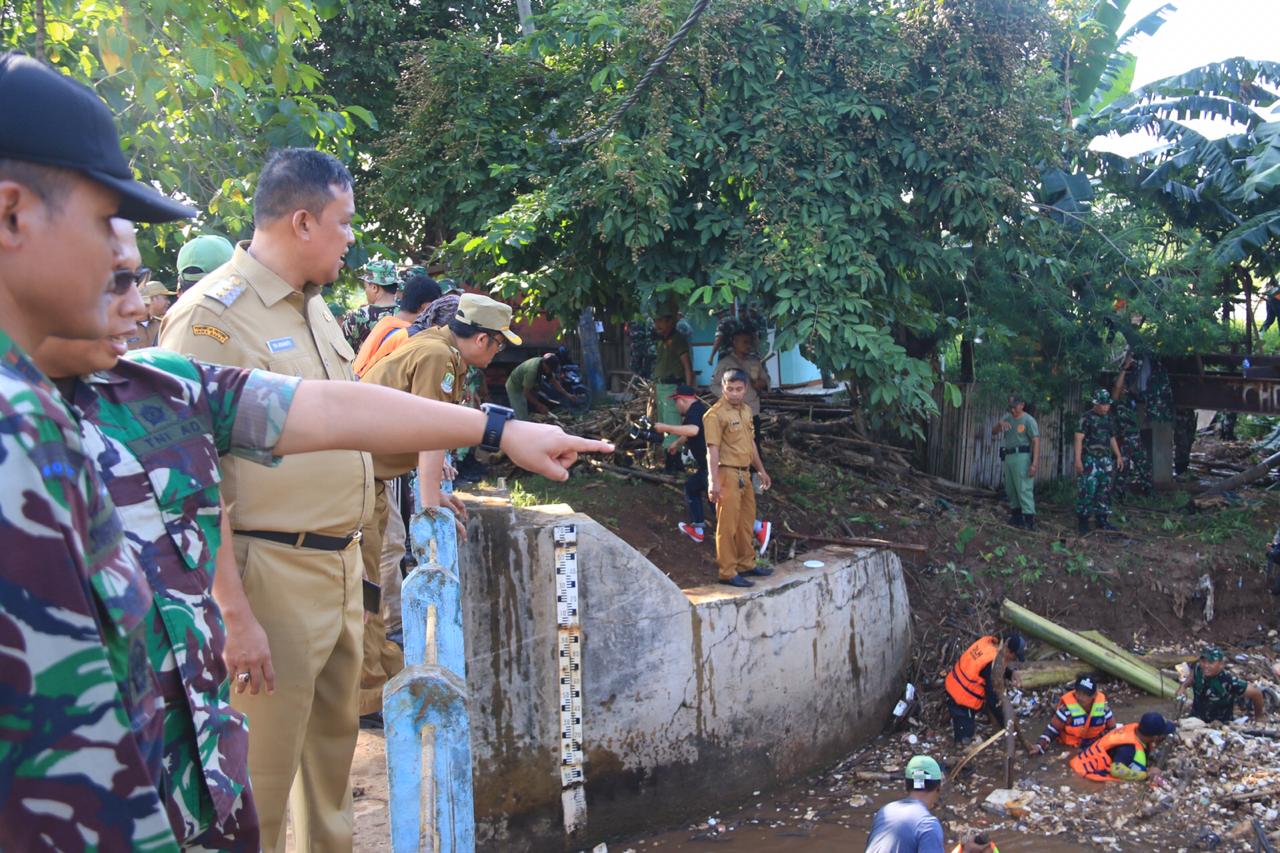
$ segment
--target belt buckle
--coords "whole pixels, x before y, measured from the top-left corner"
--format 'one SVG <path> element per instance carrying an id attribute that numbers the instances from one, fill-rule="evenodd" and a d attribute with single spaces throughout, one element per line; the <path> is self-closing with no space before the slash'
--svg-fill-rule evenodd
<path id="1" fill-rule="evenodd" d="M 301 548 L 305 547 L 304 544 L 307 534 L 306 532 L 297 533 L 297 537 L 292 547 Z"/>
<path id="2" fill-rule="evenodd" d="M 350 537 L 347 546 L 342 550 L 344 550 L 358 544 L 362 541 L 362 530 L 356 530 Z"/>

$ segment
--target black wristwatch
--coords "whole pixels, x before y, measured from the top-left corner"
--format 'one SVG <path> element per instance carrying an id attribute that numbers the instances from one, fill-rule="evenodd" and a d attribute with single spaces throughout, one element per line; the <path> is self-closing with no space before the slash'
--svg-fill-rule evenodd
<path id="1" fill-rule="evenodd" d="M 481 404 L 481 410 L 486 413 L 487 419 L 482 439 L 480 445 L 481 449 L 490 452 L 498 452 L 506 422 L 514 418 L 513 409 L 490 403 Z"/>

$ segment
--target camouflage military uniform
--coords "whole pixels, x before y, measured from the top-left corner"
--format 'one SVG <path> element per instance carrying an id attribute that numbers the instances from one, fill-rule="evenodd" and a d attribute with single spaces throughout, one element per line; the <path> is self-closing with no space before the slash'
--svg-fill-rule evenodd
<path id="1" fill-rule="evenodd" d="M 1115 424 L 1124 465 L 1123 469 L 1115 477 L 1114 490 L 1117 495 L 1122 495 L 1127 492 L 1143 495 L 1149 495 L 1153 488 L 1151 461 L 1143 443 L 1135 404 L 1127 397 L 1114 405 Z"/>
<path id="2" fill-rule="evenodd" d="M 1220 721 L 1227 722 L 1234 718 L 1235 704 L 1243 698 L 1248 687 L 1248 682 L 1231 674 L 1225 669 L 1212 677 L 1206 677 L 1199 662 L 1194 665 L 1192 682 L 1193 694 L 1192 715 L 1206 722 Z"/>
<path id="3" fill-rule="evenodd" d="M 211 597 L 215 555 L 220 543 L 219 456 L 227 453 L 267 464 L 278 461 L 270 452 L 277 442 L 298 380 L 269 373 L 201 364 L 164 350 L 147 350 L 109 370 L 82 378 L 72 393 L 72 403 L 85 414 L 85 449 L 98 461 L 108 489 L 125 524 L 127 544 L 145 570 L 155 599 L 148 613 L 147 656 L 158 675 L 165 702 L 164 768 L 158 783 L 169 808 L 170 820 L 183 846 L 254 852 L 260 848 L 256 813 L 248 789 L 248 734 L 243 715 L 231 708 L 223 651 L 226 636 L 218 609 Z"/>
<path id="4" fill-rule="evenodd" d="M 1165 423 L 1172 422 L 1174 418 L 1174 413 L 1171 387 L 1167 371 L 1161 362 L 1156 361 L 1153 366 L 1145 397 L 1146 401 L 1148 419 L 1154 423 L 1158 422 Z"/>
<path id="5" fill-rule="evenodd" d="M 1092 514 L 1103 520 L 1110 514 L 1109 496 L 1114 465 L 1110 442 L 1114 434 L 1114 425 L 1110 415 L 1101 415 L 1089 409 L 1082 416 L 1078 431 L 1084 435 L 1082 451 L 1083 474 L 1079 477 L 1077 498 L 1075 506 L 1076 514 L 1082 518 Z"/>
<path id="6" fill-rule="evenodd" d="M 385 316 L 395 314 L 398 310 L 396 305 L 378 306 L 366 304 L 348 312 L 340 320 L 341 331 L 354 351 L 358 352 L 364 341 L 376 323 Z"/>
<path id="7" fill-rule="evenodd" d="M 84 452 L 78 422 L 46 378 L 4 332 L 0 331 L 0 602 L 0 781 L 0 849 L 19 851 L 58 850 L 123 850 L 170 851 L 178 849 L 155 779 L 159 779 L 164 723 L 159 683 L 146 658 L 147 615 L 153 596 L 145 575 L 123 544 L 124 527 L 98 472 Z"/>

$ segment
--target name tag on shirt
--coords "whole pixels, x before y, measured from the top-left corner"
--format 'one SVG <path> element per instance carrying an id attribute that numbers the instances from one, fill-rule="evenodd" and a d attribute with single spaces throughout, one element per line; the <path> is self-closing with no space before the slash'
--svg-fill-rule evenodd
<path id="1" fill-rule="evenodd" d="M 293 349 L 297 346 L 292 336 L 273 339 L 267 341 L 267 345 L 270 352 L 277 353 Z"/>

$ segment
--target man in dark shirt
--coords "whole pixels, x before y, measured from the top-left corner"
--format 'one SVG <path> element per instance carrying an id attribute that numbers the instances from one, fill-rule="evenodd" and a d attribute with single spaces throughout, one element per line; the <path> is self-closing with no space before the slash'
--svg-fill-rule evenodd
<path id="1" fill-rule="evenodd" d="M 1228 722 L 1234 718 L 1236 703 L 1251 702 L 1255 721 L 1265 716 L 1265 705 L 1261 691 L 1257 687 L 1225 670 L 1225 655 L 1218 647 L 1210 645 L 1204 648 L 1192 670 L 1190 677 L 1180 685 L 1177 695 L 1181 698 L 1190 687 L 1193 695 L 1192 715 L 1207 722 L 1219 721 Z"/>
<path id="2" fill-rule="evenodd" d="M 707 453 L 702 421 L 708 408 L 697 396 L 695 389 L 688 385 L 678 385 L 670 398 L 683 418 L 680 425 L 654 423 L 654 431 L 678 437 L 667 449 L 668 456 L 678 455 L 686 444 L 694 459 L 695 468 L 686 481 L 684 488 L 685 499 L 691 521 L 678 523 L 679 530 L 699 544 L 705 539 L 705 517 L 702 497 L 707 491 Z"/>

